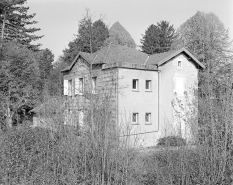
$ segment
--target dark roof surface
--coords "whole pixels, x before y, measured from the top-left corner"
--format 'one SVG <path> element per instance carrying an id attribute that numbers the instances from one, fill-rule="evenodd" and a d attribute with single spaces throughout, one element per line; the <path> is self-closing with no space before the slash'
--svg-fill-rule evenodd
<path id="1" fill-rule="evenodd" d="M 87 53 L 83 52 L 79 52 L 79 53 L 75 58 L 71 64 L 71 65 L 62 70 L 62 71 L 66 71 L 71 69 L 75 63 L 79 56 L 81 56 L 88 62 L 94 64 L 106 64 L 118 62 L 127 63 L 140 64 L 144 64 L 148 57 L 148 55 L 135 49 L 125 46 L 124 46 L 112 44 L 107 47 L 104 47 L 98 51 L 92 54 Z"/>
<path id="2" fill-rule="evenodd" d="M 187 49 L 183 48 L 180 49 L 171 51 L 157 54 L 150 55 L 150 56 L 147 62 L 146 63 L 147 65 L 151 65 L 155 64 L 159 66 L 163 64 L 171 59 L 181 53 L 185 53 L 184 54 L 189 56 L 192 59 L 196 66 L 200 67 L 204 69 L 205 67 L 199 60 L 190 53 Z"/>
<path id="3" fill-rule="evenodd" d="M 162 60 L 168 57 L 173 53 L 175 52 L 173 51 L 169 51 L 167 52 L 155 54 L 150 55 L 148 61 L 147 60 L 146 64 L 157 64 Z"/>
<path id="4" fill-rule="evenodd" d="M 79 56 L 81 56 L 88 62 L 94 64 L 109 64 L 118 62 L 123 63 L 135 64 L 152 65 L 157 65 L 159 66 L 163 64 L 179 54 L 182 53 L 189 56 L 192 59 L 196 66 L 203 68 L 205 68 L 204 65 L 199 62 L 189 51 L 184 48 L 167 52 L 156 54 L 150 55 L 148 58 L 148 55 L 135 49 L 124 46 L 111 44 L 107 47 L 104 47 L 98 51 L 92 54 L 81 52 L 76 56 L 71 65 L 62 70 L 62 71 L 66 71 L 71 70 L 71 69 L 77 60 Z"/>
<path id="5" fill-rule="evenodd" d="M 95 53 L 94 53 L 92 58 L 95 58 L 93 63 L 104 63 L 106 64 L 118 62 L 132 63 L 137 64 L 144 64 L 148 56 L 148 55 L 137 50 L 126 46 L 114 45 L 112 44 L 107 47 L 105 47 Z"/>

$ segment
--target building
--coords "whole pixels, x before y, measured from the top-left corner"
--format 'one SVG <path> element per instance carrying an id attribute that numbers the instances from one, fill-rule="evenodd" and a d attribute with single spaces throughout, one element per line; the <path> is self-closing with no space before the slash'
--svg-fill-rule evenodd
<path id="1" fill-rule="evenodd" d="M 183 48 L 181 49 L 148 56 L 147 54 L 125 46 L 111 45 L 91 54 L 80 52 L 75 58 L 70 66 L 62 70 L 64 81 L 64 94 L 70 102 L 68 112 L 77 111 L 77 119 L 79 123 L 83 124 L 83 117 L 86 109 L 85 105 L 90 101 L 90 95 L 94 94 L 98 95 L 111 94 L 111 103 L 115 113 L 115 120 L 117 125 L 124 125 L 123 128 L 130 128 L 130 131 L 127 131 L 127 135 L 138 136 L 140 144 L 144 146 L 153 146 L 158 138 L 167 135 L 180 133 L 184 138 L 184 130 L 187 135 L 186 123 L 178 116 L 172 103 L 177 98 L 183 100 L 185 99 L 185 92 L 189 93 L 189 97 L 194 98 L 192 91 L 198 88 L 198 70 L 205 68 L 189 51 Z"/>

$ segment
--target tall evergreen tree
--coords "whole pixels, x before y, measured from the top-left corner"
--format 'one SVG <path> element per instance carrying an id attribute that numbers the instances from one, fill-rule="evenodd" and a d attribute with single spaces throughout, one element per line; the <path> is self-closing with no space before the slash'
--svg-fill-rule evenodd
<path id="1" fill-rule="evenodd" d="M 117 22 L 113 24 L 109 31 L 109 38 L 105 41 L 105 45 L 108 45 L 110 43 L 118 44 L 120 45 L 127 46 L 132 48 L 136 48 L 136 46 L 135 42 L 127 30 L 118 22 Z"/>
<path id="2" fill-rule="evenodd" d="M 79 51 L 91 53 L 91 52 L 95 52 L 103 46 L 104 42 L 109 36 L 108 28 L 107 27 L 102 20 L 98 20 L 93 23 L 91 17 L 87 14 L 79 23 L 78 35 L 75 35 L 75 39 L 68 44 L 68 48 L 64 50 L 63 49 L 64 56 L 64 60 L 67 64 L 71 63 L 74 58 L 78 53 Z"/>
<path id="3" fill-rule="evenodd" d="M 165 21 L 160 21 L 162 22 L 158 22 L 157 25 L 150 25 L 146 31 L 145 30 L 145 34 L 141 40 L 142 45 L 141 47 L 142 51 L 148 54 L 151 54 L 165 52 L 170 50 L 172 44 L 178 36 L 176 33 L 175 28 L 174 30 L 173 25 L 170 25 L 169 22 Z"/>
<path id="4" fill-rule="evenodd" d="M 1 40 L 0 48 L 2 48 L 3 43 L 9 41 L 16 40 L 21 44 L 31 49 L 37 49 L 38 45 L 34 45 L 30 43 L 36 40 L 42 37 L 43 36 L 37 36 L 33 34 L 37 31 L 41 29 L 38 28 L 30 27 L 29 26 L 34 24 L 38 22 L 31 20 L 34 18 L 35 14 L 28 14 L 27 12 L 29 8 L 24 6 L 27 0 L 1 0 L 0 5 L 0 22 L 1 28 L 0 26 L 1 37 L 0 42 Z"/>

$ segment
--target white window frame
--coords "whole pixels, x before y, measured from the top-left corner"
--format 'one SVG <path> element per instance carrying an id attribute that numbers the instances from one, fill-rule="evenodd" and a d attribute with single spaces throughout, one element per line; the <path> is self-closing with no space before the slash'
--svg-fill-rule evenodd
<path id="1" fill-rule="evenodd" d="M 145 124 L 151 124 L 151 112 L 146 112 L 145 115 Z M 147 122 L 146 118 L 147 114 L 149 116 L 149 120 Z"/>
<path id="2" fill-rule="evenodd" d="M 145 83 L 145 91 L 152 91 L 152 90 L 151 86 L 152 82 L 151 80 L 146 80 Z M 147 90 L 147 81 L 149 84 L 149 88 Z"/>
<path id="3" fill-rule="evenodd" d="M 92 94 L 96 94 L 97 78 L 97 76 L 93 76 L 95 77 L 92 77 Z"/>
<path id="4" fill-rule="evenodd" d="M 132 121 L 131 119 L 132 123 L 133 124 L 139 124 L 139 113 L 137 112 L 133 112 L 132 115 Z M 134 115 L 136 119 L 136 121 L 134 121 L 134 120 Z"/>
<path id="5" fill-rule="evenodd" d="M 132 82 L 132 90 L 135 91 L 139 91 L 139 79 L 133 79 Z M 134 81 L 136 84 L 136 88 L 134 88 Z"/>
<path id="6" fill-rule="evenodd" d="M 84 78 L 82 77 L 77 77 L 75 78 L 74 87 L 74 94 L 77 95 L 78 94 L 79 95 L 83 95 L 84 89 Z"/>

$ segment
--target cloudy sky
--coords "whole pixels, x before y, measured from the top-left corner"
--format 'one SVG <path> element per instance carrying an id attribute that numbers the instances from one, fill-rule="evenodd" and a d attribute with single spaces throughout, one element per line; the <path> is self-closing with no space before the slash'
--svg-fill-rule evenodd
<path id="1" fill-rule="evenodd" d="M 27 0 L 27 6 L 29 6 L 29 13 L 36 13 L 34 20 L 38 21 L 38 23 L 35 27 L 41 28 L 41 31 L 37 32 L 37 35 L 44 35 L 44 37 L 38 41 L 42 44 L 42 48 L 49 48 L 54 54 L 56 60 L 60 54 L 61 56 L 63 49 L 67 48 L 68 44 L 74 37 L 73 35 L 77 33 L 78 27 L 78 23 L 83 17 L 86 8 L 90 9 L 95 20 L 101 17 L 104 17 L 104 22 L 110 27 L 114 22 L 119 21 L 131 35 L 135 41 L 137 45 L 140 45 L 140 40 L 145 31 L 151 24 L 155 24 L 162 20 L 169 21 L 176 29 L 189 18 L 194 15 L 197 11 L 214 12 L 224 24 L 225 28 L 229 29 L 229 35 L 233 40 L 233 0 Z"/>

